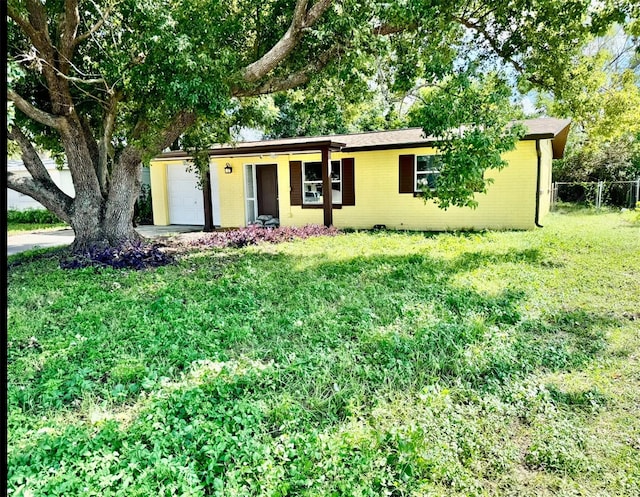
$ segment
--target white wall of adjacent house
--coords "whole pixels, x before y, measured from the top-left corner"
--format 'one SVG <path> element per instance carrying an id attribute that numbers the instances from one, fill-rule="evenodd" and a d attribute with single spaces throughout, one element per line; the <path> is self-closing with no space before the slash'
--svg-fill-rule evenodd
<path id="1" fill-rule="evenodd" d="M 42 161 L 55 184 L 68 195 L 73 197 L 75 193 L 71 176 L 69 169 L 64 165 L 60 170 L 53 159 L 46 157 L 42 157 Z M 44 206 L 35 200 L 28 196 L 7 188 L 7 209 L 12 210 L 44 209 Z M 7 159 L 7 170 L 19 176 L 31 177 L 21 160 Z"/>
<path id="2" fill-rule="evenodd" d="M 64 192 L 71 197 L 75 197 L 75 191 L 70 171 L 66 165 L 59 169 L 53 159 L 43 156 L 42 160 L 50 175 L 55 184 Z M 44 209 L 44 206 L 32 198 L 23 194 L 7 188 L 7 210 Z M 21 160 L 7 159 L 7 169 L 15 174 L 27 177 L 31 177 Z M 142 174 L 142 184 L 150 185 L 150 175 L 148 167 L 143 167 Z"/>

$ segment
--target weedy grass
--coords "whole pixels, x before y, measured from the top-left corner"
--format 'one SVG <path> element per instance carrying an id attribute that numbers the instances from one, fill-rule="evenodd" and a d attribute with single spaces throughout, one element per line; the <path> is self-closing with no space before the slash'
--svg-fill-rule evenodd
<path id="1" fill-rule="evenodd" d="M 528 232 L 433 233 L 359 232 L 251 247 L 198 249 L 182 256 L 176 265 L 137 271 L 87 268 L 62 271 L 53 258 L 33 259 L 8 268 L 8 482 L 11 495 L 190 495 L 423 496 L 572 495 L 631 496 L 640 494 L 640 232 L 619 213 L 591 213 L 550 214 L 545 229 Z"/>

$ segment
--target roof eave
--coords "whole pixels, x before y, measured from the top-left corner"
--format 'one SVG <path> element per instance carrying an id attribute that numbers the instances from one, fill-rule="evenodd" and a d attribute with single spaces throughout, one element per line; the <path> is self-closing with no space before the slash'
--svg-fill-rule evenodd
<path id="1" fill-rule="evenodd" d="M 319 151 L 327 148 L 331 151 L 337 152 L 343 150 L 346 144 L 329 140 L 323 141 L 315 141 L 304 143 L 298 143 L 250 146 L 241 147 L 228 147 L 216 149 L 211 149 L 207 152 L 210 157 L 226 157 L 249 156 L 282 153 L 310 152 Z M 172 159 L 188 159 L 192 157 L 190 153 L 182 151 L 177 152 L 167 152 L 158 156 L 155 160 Z"/>
<path id="2" fill-rule="evenodd" d="M 570 123 L 568 123 L 556 136 L 552 141 L 553 155 L 553 159 L 562 159 L 564 156 L 565 149 L 570 128 Z"/>

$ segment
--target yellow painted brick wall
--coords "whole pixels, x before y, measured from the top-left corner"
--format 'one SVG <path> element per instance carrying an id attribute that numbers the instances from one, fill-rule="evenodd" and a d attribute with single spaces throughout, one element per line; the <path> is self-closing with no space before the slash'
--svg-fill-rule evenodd
<path id="1" fill-rule="evenodd" d="M 212 167 L 216 167 L 219 181 L 220 219 L 222 227 L 238 227 L 245 226 L 245 196 L 243 179 L 244 177 L 244 169 L 243 164 L 248 162 L 243 158 L 211 158 Z M 232 167 L 232 174 L 225 174 L 224 169 L 228 162 Z"/>
<path id="2" fill-rule="evenodd" d="M 505 155 L 510 165 L 501 171 L 491 171 L 486 174 L 495 179 L 486 195 L 478 195 L 479 207 L 475 209 L 453 207 L 445 211 L 437 208 L 433 202 L 426 203 L 410 194 L 398 194 L 399 175 L 398 168 L 399 156 L 405 154 L 422 155 L 435 152 L 432 148 L 361 152 L 348 154 L 334 153 L 331 158 L 355 157 L 355 187 L 356 205 L 333 210 L 334 225 L 341 228 L 370 228 L 377 224 L 383 224 L 392 229 L 428 230 L 479 229 L 485 228 L 500 229 L 529 229 L 534 227 L 537 156 L 534 141 L 524 141 L 519 143 L 516 150 Z M 283 191 L 289 192 L 289 160 L 300 160 L 305 161 L 320 160 L 320 154 L 307 154 L 280 157 L 278 173 L 280 189 L 280 213 L 282 225 L 323 224 L 323 213 L 321 209 L 306 209 L 296 206 L 289 206 L 289 195 L 283 195 Z"/>
<path id="3" fill-rule="evenodd" d="M 540 192 L 539 209 L 539 222 L 543 219 L 545 215 L 549 213 L 551 203 L 552 181 L 552 161 L 553 153 L 551 139 L 540 140 L 541 158 Z"/>
<path id="4" fill-rule="evenodd" d="M 152 197 L 153 220 L 155 225 L 165 226 L 169 224 L 168 194 L 167 191 L 167 162 L 161 161 L 153 161 L 150 165 L 150 178 Z"/>

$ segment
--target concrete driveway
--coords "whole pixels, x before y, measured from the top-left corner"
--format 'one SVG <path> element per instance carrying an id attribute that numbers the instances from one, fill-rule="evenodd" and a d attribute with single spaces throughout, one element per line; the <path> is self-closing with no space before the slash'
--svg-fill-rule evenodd
<path id="1" fill-rule="evenodd" d="M 11 255 L 28 250 L 39 248 L 46 248 L 60 246 L 66 246 L 72 243 L 74 239 L 74 233 L 72 229 L 68 228 L 56 229 L 28 232 L 7 236 L 7 255 Z M 197 232 L 202 231 L 203 226 L 172 225 L 168 226 L 159 226 L 146 225 L 135 228 L 139 233 L 148 238 L 154 239 L 168 237 L 180 233 Z"/>

